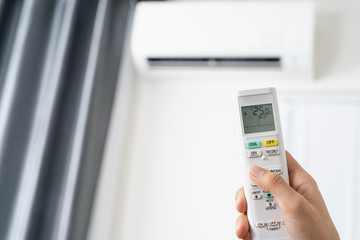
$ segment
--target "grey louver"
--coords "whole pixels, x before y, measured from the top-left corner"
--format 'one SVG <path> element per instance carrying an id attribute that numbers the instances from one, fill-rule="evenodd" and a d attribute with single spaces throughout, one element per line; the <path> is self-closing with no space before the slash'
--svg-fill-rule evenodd
<path id="1" fill-rule="evenodd" d="M 259 57 L 148 57 L 147 60 L 149 67 L 160 68 L 179 68 L 183 67 L 208 68 L 206 67 L 215 68 L 277 68 L 281 67 L 281 58 L 278 56 L 263 56 Z"/>

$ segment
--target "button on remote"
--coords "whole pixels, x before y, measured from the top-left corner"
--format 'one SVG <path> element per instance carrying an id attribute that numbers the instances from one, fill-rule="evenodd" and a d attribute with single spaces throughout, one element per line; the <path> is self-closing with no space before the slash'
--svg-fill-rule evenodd
<path id="1" fill-rule="evenodd" d="M 278 144 L 278 139 L 271 139 L 267 140 L 264 140 L 263 143 L 264 147 L 266 147 L 277 146 Z"/>
<path id="2" fill-rule="evenodd" d="M 281 174 L 282 174 L 282 169 L 278 168 L 271 168 L 273 169 L 269 169 L 269 171 L 274 173 Z"/>
<path id="3" fill-rule="evenodd" d="M 268 226 L 276 226 L 280 223 L 278 221 L 272 220 L 268 222 Z"/>
<path id="4" fill-rule="evenodd" d="M 271 156 L 278 155 L 280 154 L 280 150 L 277 148 L 275 149 L 266 149 L 264 152 L 266 156 Z"/>
<path id="5" fill-rule="evenodd" d="M 255 223 L 255 225 L 257 228 L 261 228 L 265 227 L 265 223 L 263 222 L 259 222 Z"/>
<path id="6" fill-rule="evenodd" d="M 262 195 L 258 194 L 254 194 L 251 196 L 253 200 L 258 200 L 262 198 Z"/>
<path id="7" fill-rule="evenodd" d="M 278 221 L 272 220 L 268 222 L 267 225 L 267 229 L 271 231 L 275 231 L 280 229 L 280 222 Z"/>
<path id="8" fill-rule="evenodd" d="M 247 152 L 247 156 L 248 158 L 252 158 L 261 157 L 262 155 L 262 151 L 260 150 L 252 150 Z"/>
<path id="9" fill-rule="evenodd" d="M 273 198 L 273 195 L 270 193 L 265 193 L 264 196 L 266 198 Z"/>
<path id="10" fill-rule="evenodd" d="M 246 142 L 246 144 L 245 144 L 247 149 L 249 149 L 260 148 L 261 146 L 261 142 L 259 141 L 254 141 L 250 142 Z"/>
<path id="11" fill-rule="evenodd" d="M 275 207 L 276 205 L 276 203 L 274 202 L 266 202 L 265 205 L 267 207 Z"/>

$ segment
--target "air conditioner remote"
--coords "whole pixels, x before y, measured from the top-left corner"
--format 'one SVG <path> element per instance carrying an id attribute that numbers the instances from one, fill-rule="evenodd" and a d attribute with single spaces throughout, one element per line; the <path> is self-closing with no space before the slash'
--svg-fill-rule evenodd
<path id="1" fill-rule="evenodd" d="M 236 95 L 236 111 L 238 116 L 238 120 L 240 133 L 242 156 L 241 156 L 244 180 L 244 190 L 247 203 L 247 214 L 250 226 L 252 240 L 265 240 L 290 239 L 283 222 L 281 210 L 276 199 L 269 193 L 264 191 L 251 182 L 249 176 L 249 167 L 256 165 L 281 175 L 289 185 L 288 172 L 278 105 L 276 92 L 276 88 L 262 88 L 260 89 L 238 91 Z"/>

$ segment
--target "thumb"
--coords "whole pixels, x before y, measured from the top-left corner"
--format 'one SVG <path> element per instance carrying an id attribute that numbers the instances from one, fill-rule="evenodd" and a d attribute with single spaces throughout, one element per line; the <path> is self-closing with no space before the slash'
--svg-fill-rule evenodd
<path id="1" fill-rule="evenodd" d="M 291 202 L 298 194 L 294 189 L 289 186 L 279 174 L 273 173 L 266 170 L 260 167 L 256 166 L 252 166 L 250 169 L 250 179 L 259 186 L 262 190 L 269 192 L 276 198 L 280 205 L 282 205 Z"/>

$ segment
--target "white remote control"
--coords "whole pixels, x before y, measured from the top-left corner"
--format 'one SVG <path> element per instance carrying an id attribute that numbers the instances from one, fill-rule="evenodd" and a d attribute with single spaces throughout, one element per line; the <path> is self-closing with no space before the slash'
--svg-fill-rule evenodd
<path id="1" fill-rule="evenodd" d="M 256 165 L 281 175 L 289 185 L 288 172 L 279 112 L 276 92 L 276 88 L 262 88 L 260 89 L 246 90 L 237 92 L 236 97 L 237 106 L 236 113 L 237 111 L 241 139 L 242 159 L 242 164 L 244 180 L 244 190 L 247 203 L 247 216 L 249 221 L 252 240 L 261 240 L 290 239 L 286 230 L 282 216 L 281 210 L 276 199 L 269 193 L 264 191 L 250 181 L 249 174 L 249 167 Z"/>

